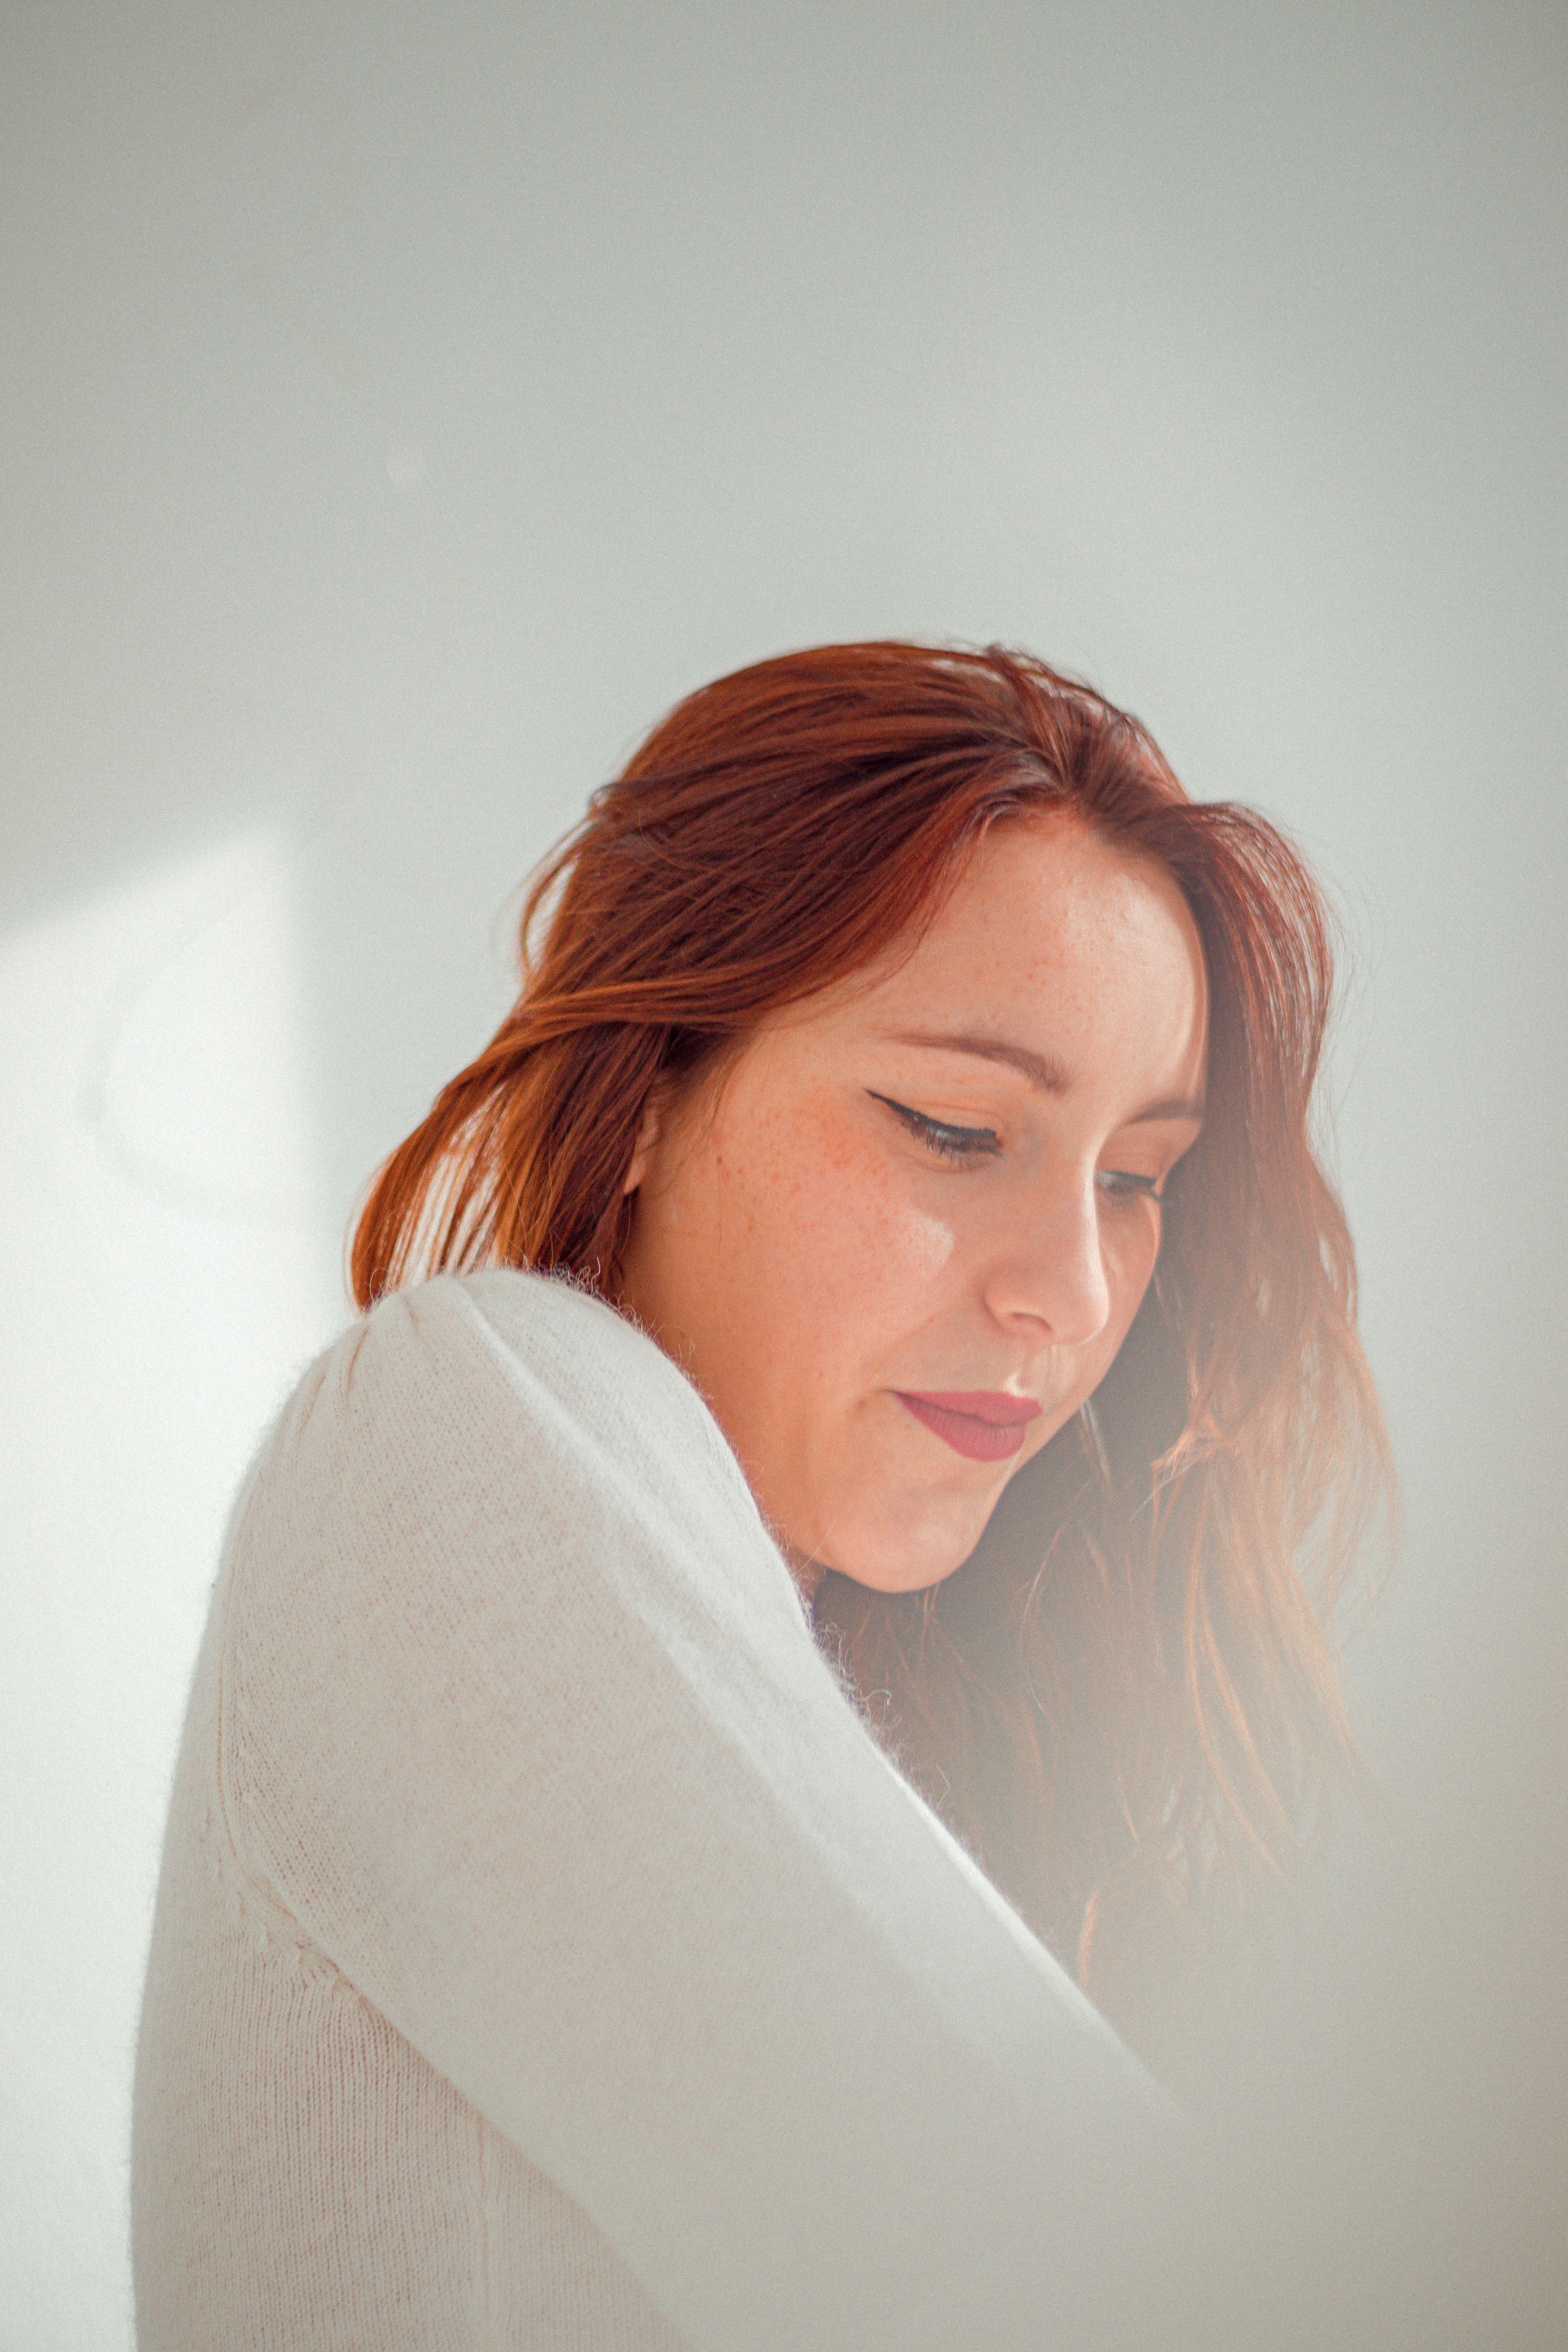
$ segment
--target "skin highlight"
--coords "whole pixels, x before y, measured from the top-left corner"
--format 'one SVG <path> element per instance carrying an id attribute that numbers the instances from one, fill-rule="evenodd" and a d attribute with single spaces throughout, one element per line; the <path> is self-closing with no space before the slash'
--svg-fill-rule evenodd
<path id="1" fill-rule="evenodd" d="M 1071 813 L 1048 813 L 997 823 L 978 845 L 927 930 L 854 978 L 770 1015 L 679 1096 L 651 1108 L 625 1183 L 635 1208 L 616 1294 L 706 1395 L 808 1598 L 828 1568 L 883 1593 L 920 1590 L 948 1577 L 973 1552 L 1004 1486 L 1091 1395 L 1122 1343 L 1155 1268 L 1164 1179 L 1200 1131 L 1208 1000 L 1202 947 L 1185 899 L 1163 866 L 1108 843 Z M 1040 1407 L 1003 1443 L 983 1433 L 1028 1403 Z"/>

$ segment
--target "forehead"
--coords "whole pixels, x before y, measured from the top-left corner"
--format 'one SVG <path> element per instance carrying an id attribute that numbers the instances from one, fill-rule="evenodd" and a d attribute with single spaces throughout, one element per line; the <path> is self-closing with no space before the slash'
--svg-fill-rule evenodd
<path id="1" fill-rule="evenodd" d="M 868 967 L 782 1015 L 782 1026 L 815 1029 L 822 1051 L 914 1029 L 1001 1037 L 1091 1079 L 1187 1094 L 1202 1092 L 1208 992 L 1201 941 L 1190 909 L 1173 877 L 1157 861 L 1108 842 L 1074 816 L 1051 813 L 998 823 L 973 851 L 932 917 Z"/>
<path id="2" fill-rule="evenodd" d="M 946 981 L 1028 994 L 1048 981 L 1053 996 L 1076 986 L 1110 985 L 1142 976 L 1174 982 L 1205 1003 L 1206 982 L 1202 945 L 1191 910 L 1174 877 L 1155 859 L 1108 841 L 1072 814 L 1052 813 L 999 823 L 976 845 L 931 920 L 866 971 L 846 993 L 918 989 Z"/>
<path id="3" fill-rule="evenodd" d="M 997 823 L 975 846 L 913 952 L 939 957 L 989 952 L 999 964 L 1024 959 L 1056 968 L 1073 962 L 1163 952 L 1203 968 L 1202 950 L 1193 916 L 1173 877 L 1153 857 L 1108 840 L 1073 814 L 1051 812 Z"/>

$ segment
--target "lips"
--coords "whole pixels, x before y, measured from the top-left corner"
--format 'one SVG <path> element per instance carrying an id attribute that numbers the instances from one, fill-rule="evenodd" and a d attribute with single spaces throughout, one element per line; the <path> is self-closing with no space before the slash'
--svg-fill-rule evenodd
<path id="1" fill-rule="evenodd" d="M 931 1392 L 894 1392 L 911 1415 L 962 1455 L 976 1460 L 994 1461 L 1009 1457 L 1021 1448 L 1027 1425 L 1043 1409 L 1037 1402 L 999 1391 Z"/>

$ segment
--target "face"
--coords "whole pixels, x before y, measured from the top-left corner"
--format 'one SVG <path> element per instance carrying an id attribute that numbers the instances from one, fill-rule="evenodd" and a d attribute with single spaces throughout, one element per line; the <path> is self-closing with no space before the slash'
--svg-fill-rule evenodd
<path id="1" fill-rule="evenodd" d="M 924 938 L 847 982 L 764 1021 L 723 1066 L 647 1120 L 626 1184 L 637 1196 L 618 1296 L 704 1393 L 806 1591 L 828 1567 L 883 1591 L 924 1588 L 952 1572 L 974 1549 L 1005 1484 L 1074 1413 L 1105 1374 L 1136 1313 L 1156 1263 L 1164 1181 L 1197 1135 L 1205 1076 L 1206 1002 L 1202 949 L 1186 903 L 1163 868 L 1108 845 L 1073 817 L 1052 813 L 994 826 Z"/>

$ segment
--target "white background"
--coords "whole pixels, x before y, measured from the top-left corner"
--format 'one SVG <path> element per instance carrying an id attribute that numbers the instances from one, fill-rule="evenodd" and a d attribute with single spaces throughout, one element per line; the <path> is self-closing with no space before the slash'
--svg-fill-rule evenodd
<path id="1" fill-rule="evenodd" d="M 514 886 L 664 707 L 711 675 L 789 646 L 871 634 L 1006 639 L 1081 669 L 1150 721 L 1194 793 L 1260 803 L 1315 855 L 1344 912 L 1355 966 L 1333 1072 L 1342 1174 L 1363 1261 L 1366 1328 L 1407 1488 L 1404 1567 L 1351 1665 L 1397 1834 L 1348 1843 L 1279 2069 L 1255 2089 L 1229 2268 L 1238 2343 L 1540 2347 L 1568 2334 L 1565 2235 L 1564 1006 L 1568 30 L 1560 5 L 831 5 L 93 7 L 9 1 L 0 26 L 5 680 L 0 694 L 0 1204 L 5 1213 L 0 1691 L 0 2347 L 114 2352 L 130 2342 L 125 2233 L 129 2070 L 167 1781 L 226 1502 L 269 1411 L 346 1314 L 339 1264 L 353 1195 L 505 1006 Z"/>

